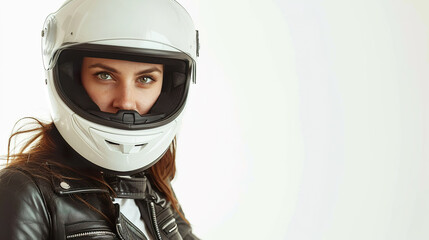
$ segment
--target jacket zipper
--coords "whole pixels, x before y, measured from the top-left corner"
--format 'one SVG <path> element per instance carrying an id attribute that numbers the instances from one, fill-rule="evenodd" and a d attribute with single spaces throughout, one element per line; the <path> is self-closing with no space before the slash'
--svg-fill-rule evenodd
<path id="1" fill-rule="evenodd" d="M 80 238 L 81 237 L 98 236 L 102 235 L 104 236 L 108 235 L 111 236 L 115 236 L 117 235 L 109 231 L 90 231 L 86 232 L 73 234 L 66 236 L 66 239 Z"/>
<path id="2" fill-rule="evenodd" d="M 162 240 L 162 239 L 157 221 L 155 209 L 154 202 L 150 202 L 150 206 L 152 214 L 152 219 L 156 234 L 157 234 L 158 240 Z"/>

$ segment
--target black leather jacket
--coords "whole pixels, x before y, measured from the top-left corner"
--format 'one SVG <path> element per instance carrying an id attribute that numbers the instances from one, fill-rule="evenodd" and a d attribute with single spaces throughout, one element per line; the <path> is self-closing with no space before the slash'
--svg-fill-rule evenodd
<path id="1" fill-rule="evenodd" d="M 113 204 L 109 198 L 109 190 L 100 183 L 83 179 L 74 173 L 62 171 L 63 179 L 54 178 L 46 179 L 35 177 L 35 173 L 31 173 L 18 168 L 7 168 L 0 171 L 0 240 L 31 240 L 94 239 L 146 239 L 139 229 L 121 214 L 119 210 L 119 205 Z M 117 197 L 134 198 L 139 209 L 144 223 L 148 226 L 154 239 L 199 239 L 191 233 L 191 228 L 156 190 L 152 188 L 147 177 L 143 175 L 136 178 L 128 179 L 117 177 L 111 177 L 106 180 L 116 193 Z M 112 212 L 103 216 L 100 212 L 105 213 Z M 85 203 L 81 200 L 89 203 L 92 207 Z"/>

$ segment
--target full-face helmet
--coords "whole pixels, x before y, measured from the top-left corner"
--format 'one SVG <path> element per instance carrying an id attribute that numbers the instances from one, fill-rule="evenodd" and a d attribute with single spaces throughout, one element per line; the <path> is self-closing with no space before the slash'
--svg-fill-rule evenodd
<path id="1" fill-rule="evenodd" d="M 56 12 L 49 15 L 45 22 L 42 33 L 42 51 L 53 122 L 63 138 L 80 155 L 106 172 L 125 174 L 131 174 L 148 168 L 159 160 L 168 149 L 179 127 L 191 82 L 195 82 L 196 60 L 198 53 L 198 33 L 195 29 L 192 19 L 184 8 L 174 0 L 69 0 Z M 121 110 L 115 113 L 102 112 L 89 96 L 82 85 L 80 75 L 83 57 L 105 58 L 139 62 L 162 64 L 164 68 L 163 83 L 161 93 L 149 112 L 142 115 L 132 110 Z"/>

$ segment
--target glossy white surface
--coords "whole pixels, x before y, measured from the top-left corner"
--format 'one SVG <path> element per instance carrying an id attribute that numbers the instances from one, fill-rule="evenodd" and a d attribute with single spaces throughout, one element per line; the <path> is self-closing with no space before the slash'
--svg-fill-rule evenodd
<path id="1" fill-rule="evenodd" d="M 160 0 L 156 1 L 144 0 L 129 0 L 125 1 L 105 0 L 94 0 L 90 1 L 82 0 L 71 0 L 62 6 L 58 11 L 47 17 L 44 25 L 45 43 L 44 55 L 45 66 L 49 67 L 49 60 L 58 49 L 70 44 L 86 42 L 101 44 L 120 46 L 130 46 L 142 48 L 156 46 L 156 49 L 178 51 L 183 51 L 194 59 L 196 58 L 196 35 L 194 26 L 192 20 L 188 15 L 185 9 L 178 4 L 169 4 L 170 0 Z M 143 23 L 150 22 L 150 28 Z M 123 12 L 129 13 L 124 16 Z M 53 45 L 51 41 L 56 41 Z"/>

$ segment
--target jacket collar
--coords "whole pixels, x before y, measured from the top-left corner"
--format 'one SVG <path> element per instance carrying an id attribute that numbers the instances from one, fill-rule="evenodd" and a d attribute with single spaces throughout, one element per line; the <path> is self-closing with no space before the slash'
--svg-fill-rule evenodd
<path id="1" fill-rule="evenodd" d="M 57 194 L 62 195 L 85 193 L 111 193 L 108 187 L 102 183 L 88 178 L 76 172 L 63 168 L 52 165 L 50 167 L 52 171 L 59 174 L 62 178 L 52 177 L 51 180 L 54 190 Z M 152 198 L 155 194 L 148 179 L 143 173 L 135 177 L 121 176 L 106 176 L 105 180 L 114 192 L 117 198 L 141 199 Z"/>
<path id="2" fill-rule="evenodd" d="M 151 193 L 151 188 L 148 180 L 146 176 L 137 177 L 119 176 L 113 176 L 111 177 L 106 177 L 106 181 L 110 186 L 116 194 L 116 197 L 120 198 L 139 199 L 144 199 Z"/>
<path id="3" fill-rule="evenodd" d="M 58 167 L 50 165 L 51 170 L 55 173 L 58 173 L 61 178 L 53 176 L 51 177 L 51 181 L 55 192 L 58 194 L 63 195 L 81 193 L 110 193 L 108 187 L 101 183 L 91 179 L 89 179 L 84 176 L 73 171 Z"/>

